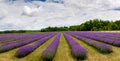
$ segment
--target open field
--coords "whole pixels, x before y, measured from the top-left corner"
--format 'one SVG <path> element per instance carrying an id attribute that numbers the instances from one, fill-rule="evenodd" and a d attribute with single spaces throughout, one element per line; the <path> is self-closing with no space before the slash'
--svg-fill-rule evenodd
<path id="1" fill-rule="evenodd" d="M 88 51 L 87 54 L 87 58 L 82 61 L 120 61 L 120 47 L 111 45 L 112 44 L 108 44 L 112 47 L 113 52 L 109 53 L 105 54 L 107 53 L 102 53 L 92 46 L 84 42 L 83 40 L 70 36 L 72 38 L 83 47 Z M 19 58 L 15 57 L 15 55 L 16 51 L 22 46 L 13 49 L 9 51 L 1 53 L 0 54 L 0 61 L 44 61 L 41 56 L 43 51 L 51 44 L 56 37 L 54 36 L 47 41 L 37 48 L 32 52 L 26 56 L 21 58 Z M 60 41 L 58 45 L 58 49 L 57 47 L 56 53 L 53 59 L 53 61 L 77 61 L 77 60 L 74 56 L 73 58 L 71 51 L 72 53 L 70 45 L 67 43 L 67 41 L 64 36 L 62 32 L 61 34 L 60 39 Z M 29 43 L 24 45 L 25 46 L 31 45 L 35 44 L 36 41 L 33 41 Z M 119 36 L 118 39 L 119 41 Z M 12 40 L 11 43 L 13 42 Z M 2 44 L 1 42 L 0 44 Z"/>

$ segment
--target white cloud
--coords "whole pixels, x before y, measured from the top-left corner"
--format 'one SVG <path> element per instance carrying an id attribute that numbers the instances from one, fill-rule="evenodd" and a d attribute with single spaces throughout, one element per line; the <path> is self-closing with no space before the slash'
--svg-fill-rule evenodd
<path id="1" fill-rule="evenodd" d="M 35 16 L 35 14 L 36 14 L 41 10 L 39 9 L 43 9 L 41 7 L 37 8 L 33 8 L 32 6 L 32 8 L 27 6 L 24 6 L 23 10 L 23 14 L 29 16 Z"/>
<path id="2" fill-rule="evenodd" d="M 15 29 L 39 29 L 50 26 L 68 26 L 78 24 L 85 22 L 85 20 L 98 18 L 108 20 L 115 20 L 120 19 L 120 11 L 114 10 L 116 8 L 120 8 L 120 0 L 62 0 L 65 2 L 62 4 L 54 3 L 48 2 L 50 1 L 45 2 L 41 2 L 35 1 L 31 3 L 26 3 L 22 0 L 18 0 L 13 3 L 9 3 L 4 0 L 0 0 L 0 30 Z"/>

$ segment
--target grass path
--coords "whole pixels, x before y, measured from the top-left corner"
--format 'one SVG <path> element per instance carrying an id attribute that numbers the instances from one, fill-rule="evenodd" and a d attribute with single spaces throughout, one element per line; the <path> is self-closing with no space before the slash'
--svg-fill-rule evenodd
<path id="1" fill-rule="evenodd" d="M 0 53 L 0 61 L 42 61 L 41 56 L 42 51 L 54 40 L 55 36 L 53 37 L 42 45 L 33 52 L 27 56 L 23 58 L 17 58 L 14 56 L 15 52 L 19 49 L 18 48 L 4 53 Z"/>
<path id="2" fill-rule="evenodd" d="M 82 46 L 88 50 L 88 58 L 84 61 L 120 61 L 120 48 L 118 47 L 113 46 L 112 49 L 113 47 L 113 52 L 110 54 L 103 54 L 99 52 L 92 47 L 86 44 L 80 40 L 76 38 L 73 37 L 74 41 L 75 40 Z"/>
<path id="3" fill-rule="evenodd" d="M 88 50 L 88 56 L 87 54 L 88 58 L 85 60 L 83 61 L 120 61 L 120 47 L 117 47 L 113 46 L 113 53 L 109 54 L 103 54 L 99 52 L 92 47 L 86 44 L 80 40 L 73 37 L 74 41 L 75 40 L 82 46 Z M 27 56 L 23 58 L 16 58 L 14 55 L 16 51 L 17 50 L 19 49 L 17 48 L 12 50 L 4 53 L 0 53 L 0 61 L 42 61 L 41 56 L 41 54 L 48 45 L 54 40 L 55 36 L 53 37 L 38 48 L 33 52 Z M 72 57 L 71 52 L 71 50 L 68 44 L 67 43 L 67 42 L 64 37 L 65 36 L 61 35 L 60 42 L 55 56 L 53 60 L 54 61 L 76 61 L 76 59 Z"/>
<path id="4" fill-rule="evenodd" d="M 68 44 L 67 43 L 67 42 L 64 37 L 62 33 L 60 40 L 60 43 L 58 47 L 58 49 L 54 58 L 53 61 L 74 61 L 76 60 L 72 57 L 70 51 L 71 53 L 71 51 Z"/>

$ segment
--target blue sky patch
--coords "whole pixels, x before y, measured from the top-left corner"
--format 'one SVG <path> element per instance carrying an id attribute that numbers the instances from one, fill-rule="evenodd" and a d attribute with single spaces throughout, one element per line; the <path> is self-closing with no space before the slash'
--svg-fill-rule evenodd
<path id="1" fill-rule="evenodd" d="M 114 10 L 116 10 L 120 11 L 120 7 L 118 8 L 114 8 Z"/>

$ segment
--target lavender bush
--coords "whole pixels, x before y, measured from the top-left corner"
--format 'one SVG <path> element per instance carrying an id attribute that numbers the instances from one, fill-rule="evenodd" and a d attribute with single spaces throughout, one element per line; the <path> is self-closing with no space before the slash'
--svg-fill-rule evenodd
<path id="1" fill-rule="evenodd" d="M 87 50 L 81 46 L 80 46 L 78 42 L 77 42 L 69 36 L 68 35 L 64 33 L 64 35 L 67 41 L 71 48 L 73 56 L 79 60 L 82 60 L 86 58 L 87 56 Z"/>
<path id="2" fill-rule="evenodd" d="M 37 35 L 34 35 L 34 37 L 21 41 L 14 43 L 9 44 L 1 46 L 0 47 L 0 53 L 8 51 L 18 47 L 20 47 L 29 43 L 32 42 L 36 41 L 46 36 L 48 36 L 48 34 L 41 34 Z"/>
<path id="3" fill-rule="evenodd" d="M 119 33 L 111 33 L 97 32 L 71 32 L 77 35 L 83 36 L 89 38 L 94 39 L 94 40 L 102 42 L 113 45 L 120 47 L 120 37 L 119 39 L 120 35 Z"/>
<path id="4" fill-rule="evenodd" d="M 98 49 L 100 52 L 105 53 L 111 53 L 112 51 L 112 47 L 110 45 L 104 44 L 104 43 L 93 40 L 82 36 L 73 34 L 72 32 L 71 35 L 77 38 L 82 40 L 92 46 Z"/>
<path id="5" fill-rule="evenodd" d="M 49 39 L 55 35 L 56 34 L 52 34 L 47 37 L 41 39 L 35 42 L 34 44 L 21 47 L 22 48 L 19 48 L 15 54 L 15 56 L 19 58 L 24 57 L 31 53 L 32 52 L 37 48 L 47 41 Z"/>
<path id="6" fill-rule="evenodd" d="M 40 57 L 42 57 L 44 61 L 52 61 L 52 60 L 55 55 L 59 42 L 60 38 L 60 34 L 58 34 L 51 44 L 42 52 L 42 56 Z"/>

